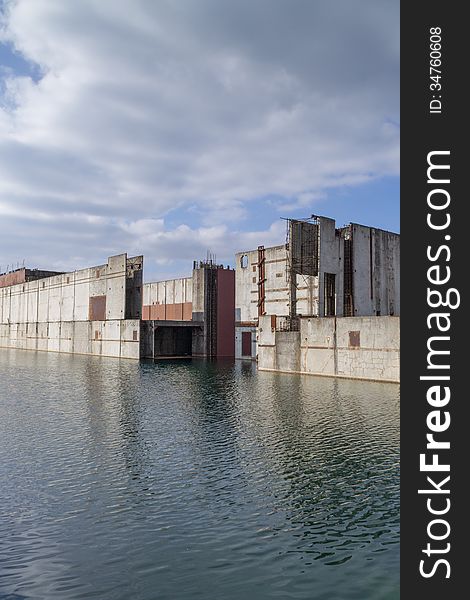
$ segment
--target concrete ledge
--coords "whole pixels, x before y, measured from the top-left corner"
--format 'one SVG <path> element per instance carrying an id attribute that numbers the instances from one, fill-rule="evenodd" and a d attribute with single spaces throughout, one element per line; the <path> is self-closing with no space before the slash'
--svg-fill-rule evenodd
<path id="1" fill-rule="evenodd" d="M 261 316 L 258 331 L 258 369 L 263 370 L 291 372 L 324 376 L 332 376 L 375 381 L 399 382 L 400 378 L 400 317 L 333 317 L 319 318 L 301 317 L 299 331 L 277 331 L 272 325 L 270 315 Z"/>
<path id="2" fill-rule="evenodd" d="M 338 374 L 334 375 L 332 374 L 301 371 L 294 371 L 284 370 L 269 368 L 263 368 L 258 366 L 258 370 L 261 371 L 271 372 L 283 374 L 296 374 L 312 376 L 321 377 L 348 379 L 364 381 L 373 382 L 378 382 L 391 383 L 399 385 L 401 380 L 384 379 L 372 378 Z"/>

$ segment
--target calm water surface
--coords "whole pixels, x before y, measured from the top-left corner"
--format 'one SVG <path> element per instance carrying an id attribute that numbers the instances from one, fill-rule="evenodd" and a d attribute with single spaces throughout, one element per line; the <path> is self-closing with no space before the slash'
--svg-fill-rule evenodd
<path id="1" fill-rule="evenodd" d="M 399 393 L 396 385 L 257 372 L 250 363 L 210 363 L 196 361 L 149 363 L 0 349 L 0 596 L 1 600 L 97 598 L 101 600 L 157 600 L 359 599 L 397 599 L 399 578 Z"/>

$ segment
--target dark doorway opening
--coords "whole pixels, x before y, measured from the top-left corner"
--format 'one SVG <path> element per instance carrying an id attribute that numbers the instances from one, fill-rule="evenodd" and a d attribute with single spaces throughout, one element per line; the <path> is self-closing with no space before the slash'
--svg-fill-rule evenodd
<path id="1" fill-rule="evenodd" d="M 167 357 L 171 356 L 175 357 L 192 356 L 192 328 L 188 327 L 159 327 L 157 326 L 155 330 L 154 357 L 163 356 Z"/>
<path id="2" fill-rule="evenodd" d="M 242 356 L 245 357 L 250 357 L 251 359 L 252 353 L 252 336 L 251 332 L 242 332 Z"/>
<path id="3" fill-rule="evenodd" d="M 335 274 L 325 273 L 324 276 L 324 307 L 325 305 L 324 313 L 326 317 L 330 316 L 334 316 L 336 313 L 336 297 Z"/>

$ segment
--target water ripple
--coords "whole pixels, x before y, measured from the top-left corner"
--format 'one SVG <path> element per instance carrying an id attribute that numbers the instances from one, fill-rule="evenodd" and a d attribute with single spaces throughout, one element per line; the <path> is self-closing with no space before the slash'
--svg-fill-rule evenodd
<path id="1" fill-rule="evenodd" d="M 395 385 L 257 372 L 251 364 L 190 361 L 157 364 L 0 349 L 0 588 L 1 600 L 98 598 L 104 600 L 284 598 L 289 599 L 398 599 L 399 487 L 399 395 Z"/>

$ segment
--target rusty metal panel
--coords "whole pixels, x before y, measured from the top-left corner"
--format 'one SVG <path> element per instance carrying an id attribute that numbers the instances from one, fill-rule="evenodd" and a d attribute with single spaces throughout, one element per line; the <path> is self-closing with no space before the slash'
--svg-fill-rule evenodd
<path id="1" fill-rule="evenodd" d="M 165 305 L 153 305 L 151 308 L 151 319 L 154 320 L 165 320 L 166 318 L 166 314 Z"/>
<path id="2" fill-rule="evenodd" d="M 167 304 L 166 307 L 166 319 L 169 320 L 181 320 L 182 316 L 182 305 L 180 304 Z"/>
<path id="3" fill-rule="evenodd" d="M 142 309 L 142 320 L 179 320 L 192 321 L 192 302 L 187 302 L 185 303 L 166 304 L 148 305 L 144 305 Z"/>
<path id="4" fill-rule="evenodd" d="M 183 304 L 183 320 L 187 321 L 191 321 L 192 319 L 192 302 L 186 302 L 184 303 Z"/>
<path id="5" fill-rule="evenodd" d="M 89 320 L 94 321 L 106 320 L 106 296 L 96 296 L 89 298 Z"/>
<path id="6" fill-rule="evenodd" d="M 350 331 L 349 334 L 349 347 L 355 348 L 359 348 L 360 346 L 360 331 Z"/>
<path id="7" fill-rule="evenodd" d="M 20 283 L 24 283 L 26 280 L 26 273 L 25 269 L 21 269 L 16 271 L 0 275 L 0 288 L 19 284 Z"/>
<path id="8" fill-rule="evenodd" d="M 217 345 L 216 347 L 217 357 L 235 357 L 235 270 L 220 268 L 216 270 L 216 331 Z"/>
<path id="9" fill-rule="evenodd" d="M 251 332 L 242 332 L 242 356 L 247 357 L 251 357 L 252 353 L 252 336 Z"/>

